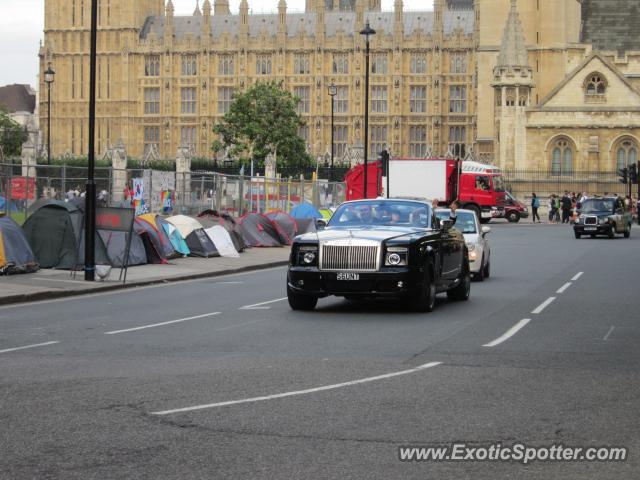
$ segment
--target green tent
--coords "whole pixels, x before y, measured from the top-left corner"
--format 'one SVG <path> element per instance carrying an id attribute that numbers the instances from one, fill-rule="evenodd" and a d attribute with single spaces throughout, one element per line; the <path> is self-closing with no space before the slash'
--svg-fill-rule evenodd
<path id="1" fill-rule="evenodd" d="M 75 269 L 84 265 L 84 212 L 72 203 L 57 201 L 49 201 L 40 205 L 38 209 L 27 219 L 23 226 L 23 230 L 41 268 Z M 100 235 L 96 234 L 96 264 L 110 264 L 106 248 Z"/>

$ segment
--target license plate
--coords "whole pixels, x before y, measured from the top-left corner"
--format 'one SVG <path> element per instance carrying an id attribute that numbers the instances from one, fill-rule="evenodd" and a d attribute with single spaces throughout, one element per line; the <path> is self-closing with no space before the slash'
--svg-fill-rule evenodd
<path id="1" fill-rule="evenodd" d="M 357 273 L 337 273 L 337 278 L 335 278 L 339 281 L 355 281 L 359 280 L 359 274 Z"/>
<path id="2" fill-rule="evenodd" d="M 585 227 L 584 231 L 597 231 L 597 227 Z"/>

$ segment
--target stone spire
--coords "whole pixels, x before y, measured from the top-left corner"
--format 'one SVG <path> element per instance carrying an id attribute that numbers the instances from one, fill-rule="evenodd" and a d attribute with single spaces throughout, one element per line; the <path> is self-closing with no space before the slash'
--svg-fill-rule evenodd
<path id="1" fill-rule="evenodd" d="M 229 1 L 227 0 L 215 0 L 214 3 L 214 15 L 230 15 L 230 10 Z"/>
<path id="2" fill-rule="evenodd" d="M 202 8 L 204 16 L 206 17 L 210 17 L 212 8 L 211 9 L 211 4 L 209 0 L 205 0 L 203 4 L 203 8 Z"/>
<path id="3" fill-rule="evenodd" d="M 279 19 L 278 32 L 281 33 L 285 32 L 286 34 L 286 17 L 287 5 L 285 0 L 279 0 L 278 7 L 278 13 Z"/>
<path id="4" fill-rule="evenodd" d="M 249 9 L 248 0 L 241 0 L 239 8 L 240 18 L 240 24 L 239 29 L 241 34 L 248 35 Z"/>
<path id="5" fill-rule="evenodd" d="M 193 16 L 201 16 L 202 14 L 199 5 L 199 0 L 196 0 L 196 6 L 194 11 Z"/>
<path id="6" fill-rule="evenodd" d="M 529 66 L 527 49 L 525 44 L 523 31 L 517 10 L 516 0 L 511 0 L 511 7 L 503 35 L 500 53 L 498 57 L 497 67 L 525 67 Z"/>
<path id="7" fill-rule="evenodd" d="M 175 9 L 174 10 L 174 6 L 172 0 L 168 0 L 166 7 L 165 13 L 167 17 L 173 17 Z"/>

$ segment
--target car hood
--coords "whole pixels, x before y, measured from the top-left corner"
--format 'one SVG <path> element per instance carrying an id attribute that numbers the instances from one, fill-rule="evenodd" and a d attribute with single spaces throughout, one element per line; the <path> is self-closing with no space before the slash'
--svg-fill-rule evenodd
<path id="1" fill-rule="evenodd" d="M 589 216 L 606 217 L 614 214 L 612 212 L 604 211 L 592 211 L 594 212 L 585 213 L 581 213 L 582 216 Z"/>
<path id="2" fill-rule="evenodd" d="M 466 243 L 476 244 L 476 245 L 480 243 L 480 239 L 481 237 L 480 235 L 476 233 L 472 234 L 467 233 L 463 235 Z"/>
<path id="3" fill-rule="evenodd" d="M 296 241 L 307 242 L 312 242 L 316 241 L 320 242 L 340 240 L 352 238 L 359 239 L 363 239 L 382 242 L 403 237 L 410 237 L 418 233 L 423 234 L 430 231 L 425 229 L 401 227 L 381 226 L 370 226 L 368 227 L 349 228 L 345 227 L 330 227 L 320 231 L 306 234 L 296 237 Z"/>

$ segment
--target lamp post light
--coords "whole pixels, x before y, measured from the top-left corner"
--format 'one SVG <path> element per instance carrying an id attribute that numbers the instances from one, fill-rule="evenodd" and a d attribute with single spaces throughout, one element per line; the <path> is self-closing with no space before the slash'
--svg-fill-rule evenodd
<path id="1" fill-rule="evenodd" d="M 47 122 L 48 123 L 47 130 L 47 164 L 50 165 L 51 161 L 51 86 L 55 80 L 55 72 L 52 68 L 50 62 L 47 69 L 44 73 L 44 81 L 47 85 L 48 97 Z"/>
<path id="2" fill-rule="evenodd" d="M 334 101 L 337 94 L 337 86 L 332 82 L 328 87 L 328 93 L 331 98 L 331 153 L 330 176 L 330 181 L 333 181 L 334 173 Z"/>
<path id="3" fill-rule="evenodd" d="M 368 19 L 365 25 L 365 28 L 359 33 L 365 37 L 365 67 L 366 71 L 365 78 L 365 96 L 364 139 L 364 182 L 363 195 L 365 200 L 367 197 L 367 181 L 368 168 L 367 164 L 368 160 L 368 141 L 369 105 L 369 63 L 370 41 L 370 37 L 376 33 L 370 26 Z"/>

